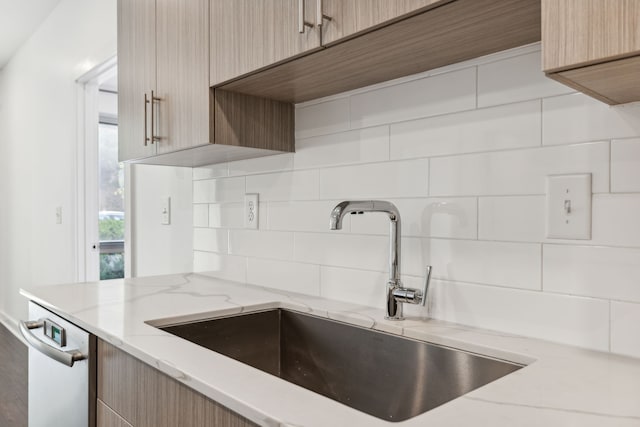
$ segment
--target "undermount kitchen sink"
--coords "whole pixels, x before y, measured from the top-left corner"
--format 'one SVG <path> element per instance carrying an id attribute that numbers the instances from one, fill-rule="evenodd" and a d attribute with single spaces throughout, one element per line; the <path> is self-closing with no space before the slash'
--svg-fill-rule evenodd
<path id="1" fill-rule="evenodd" d="M 161 327 L 165 331 L 298 385 L 373 416 L 390 421 L 403 421 L 425 412 L 521 368 L 521 365 L 371 330 L 327 319 L 282 309 L 264 311 Z"/>

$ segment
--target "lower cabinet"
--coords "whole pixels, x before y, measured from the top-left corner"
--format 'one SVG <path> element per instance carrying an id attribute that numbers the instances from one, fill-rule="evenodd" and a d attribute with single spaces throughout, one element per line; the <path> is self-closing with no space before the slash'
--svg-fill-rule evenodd
<path id="1" fill-rule="evenodd" d="M 104 427 L 132 427 L 130 424 L 116 413 L 103 402 L 99 398 L 96 405 L 97 411 L 97 426 Z"/>
<path id="2" fill-rule="evenodd" d="M 104 341 L 98 339 L 97 386 L 98 406 L 97 427 L 194 427 L 199 426 L 234 427 L 247 427 L 256 425 L 240 415 L 215 402 Z"/>

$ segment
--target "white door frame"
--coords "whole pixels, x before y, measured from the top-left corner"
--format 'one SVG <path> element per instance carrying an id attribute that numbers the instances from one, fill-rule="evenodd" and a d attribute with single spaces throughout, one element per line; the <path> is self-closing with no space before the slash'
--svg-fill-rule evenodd
<path id="1" fill-rule="evenodd" d="M 76 277 L 79 282 L 95 281 L 99 280 L 99 266 L 100 260 L 98 218 L 99 203 L 98 162 L 99 86 L 105 81 L 112 77 L 116 70 L 117 58 L 114 56 L 91 70 L 76 80 L 77 85 L 78 119 L 76 162 L 76 231 Z M 125 241 L 129 240 L 129 236 L 125 234 Z"/>

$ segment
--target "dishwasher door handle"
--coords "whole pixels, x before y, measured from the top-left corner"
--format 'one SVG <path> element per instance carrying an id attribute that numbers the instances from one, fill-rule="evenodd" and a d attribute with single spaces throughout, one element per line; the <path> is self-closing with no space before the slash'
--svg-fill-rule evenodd
<path id="1" fill-rule="evenodd" d="M 35 349 L 49 357 L 67 366 L 72 367 L 76 361 L 84 360 L 88 357 L 78 350 L 63 351 L 55 348 L 49 345 L 33 334 L 30 330 L 44 327 L 44 320 L 40 320 L 36 321 L 20 321 L 19 326 L 22 335 L 29 344 Z"/>

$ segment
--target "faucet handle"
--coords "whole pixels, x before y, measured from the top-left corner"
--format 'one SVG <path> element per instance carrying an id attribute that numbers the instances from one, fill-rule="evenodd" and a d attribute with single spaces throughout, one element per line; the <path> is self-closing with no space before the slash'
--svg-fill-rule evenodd
<path id="1" fill-rule="evenodd" d="M 424 306 L 426 305 L 427 295 L 428 290 L 430 283 L 430 278 L 431 274 L 432 266 L 427 266 L 426 269 L 426 273 L 424 285 L 420 301 L 420 305 Z"/>

